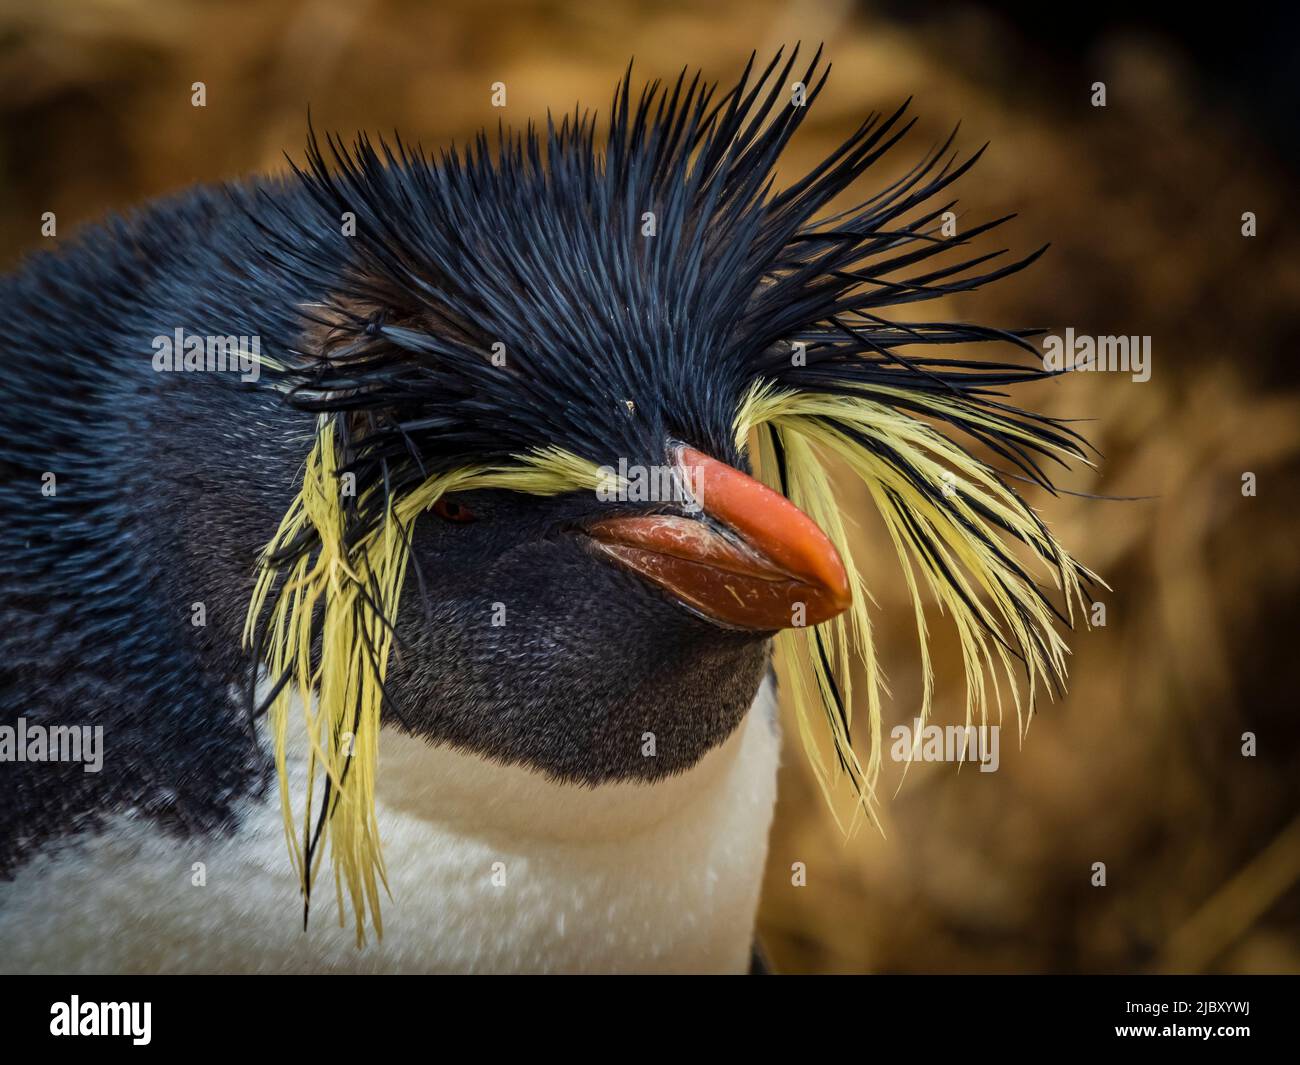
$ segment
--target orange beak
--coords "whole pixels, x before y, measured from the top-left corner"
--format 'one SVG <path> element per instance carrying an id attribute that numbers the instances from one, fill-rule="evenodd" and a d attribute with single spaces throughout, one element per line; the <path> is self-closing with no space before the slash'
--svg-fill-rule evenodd
<path id="1" fill-rule="evenodd" d="M 833 543 L 808 516 L 779 494 L 741 472 L 690 447 L 680 447 L 676 459 L 709 521 L 665 514 L 614 517 L 593 522 L 587 530 L 601 552 L 665 590 L 706 617 L 727 626 L 769 632 L 798 625 L 814 625 L 838 615 L 852 603 L 846 571 Z"/>

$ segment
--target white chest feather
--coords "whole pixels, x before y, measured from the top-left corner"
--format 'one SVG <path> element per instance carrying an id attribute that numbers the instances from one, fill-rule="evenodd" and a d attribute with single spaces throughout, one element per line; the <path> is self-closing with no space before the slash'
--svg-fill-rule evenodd
<path id="1" fill-rule="evenodd" d="M 328 866 L 322 867 L 308 931 L 304 932 L 297 881 L 288 861 L 277 795 L 250 807 L 239 830 L 226 838 L 176 842 L 142 819 L 120 817 L 108 830 L 44 853 L 0 889 L 0 967 L 9 972 L 734 972 L 746 969 L 774 801 L 779 743 L 772 721 L 772 694 L 767 683 L 740 728 L 689 772 L 654 785 L 619 784 L 588 788 L 557 784 L 532 771 L 496 764 L 387 730 L 381 736 L 377 805 L 392 898 L 384 901 L 384 939 L 358 949 L 352 927 L 339 927 Z"/>

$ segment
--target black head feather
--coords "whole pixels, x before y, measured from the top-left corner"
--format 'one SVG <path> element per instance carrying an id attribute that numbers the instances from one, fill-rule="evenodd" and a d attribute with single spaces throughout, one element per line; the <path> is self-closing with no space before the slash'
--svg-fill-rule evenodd
<path id="1" fill-rule="evenodd" d="M 364 488 L 385 479 L 390 491 L 412 486 L 434 470 L 555 445 L 602 465 L 625 455 L 658 462 L 670 437 L 738 463 L 732 424 L 739 402 L 756 381 L 827 391 L 876 382 L 919 393 L 956 393 L 1028 423 L 1034 439 L 1001 436 L 957 415 L 956 426 L 983 440 L 1034 480 L 1047 483 L 1037 461 L 1055 445 L 1078 454 L 1077 437 L 1063 424 L 1002 406 L 990 390 L 1047 375 L 1040 367 L 903 355 L 915 346 L 1000 341 L 1033 351 L 1023 333 L 950 322 L 890 322 L 879 310 L 970 290 L 1023 268 L 1040 253 L 991 269 L 997 250 L 936 267 L 929 260 L 978 237 L 1007 219 L 970 228 L 961 239 L 943 239 L 937 219 L 955 204 L 940 197 L 980 156 L 959 163 L 948 139 L 892 185 L 851 209 L 826 218 L 826 208 L 912 129 L 903 105 L 890 115 L 871 115 L 822 163 L 778 193 L 773 187 L 777 159 L 818 98 L 830 70 L 816 55 L 798 78 L 806 93 L 797 107 L 789 91 L 798 49 L 754 75 L 752 58 L 740 80 L 725 93 L 683 73 L 671 87 L 650 83 L 633 103 L 629 75 L 617 88 L 604 145 L 598 143 L 595 117 L 577 111 L 560 121 L 441 152 L 435 160 L 401 142 L 310 140 L 307 168 L 296 171 L 314 212 L 266 195 L 258 213 L 276 265 L 331 295 L 324 305 L 306 309 L 319 345 L 290 354 L 278 382 L 304 410 L 345 414 L 346 460 Z M 343 272 L 316 252 L 323 231 L 337 233 L 349 212 L 356 219 Z M 362 527 L 374 526 L 387 490 L 356 515 Z M 803 359 L 791 360 L 793 343 L 805 345 Z"/>

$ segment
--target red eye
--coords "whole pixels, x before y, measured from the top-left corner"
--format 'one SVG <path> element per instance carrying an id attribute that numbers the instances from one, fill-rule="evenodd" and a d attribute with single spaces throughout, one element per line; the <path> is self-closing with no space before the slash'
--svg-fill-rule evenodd
<path id="1" fill-rule="evenodd" d="M 476 516 L 470 509 L 459 503 L 443 497 L 438 499 L 431 509 L 444 521 L 457 524 L 467 524 L 476 520 Z"/>

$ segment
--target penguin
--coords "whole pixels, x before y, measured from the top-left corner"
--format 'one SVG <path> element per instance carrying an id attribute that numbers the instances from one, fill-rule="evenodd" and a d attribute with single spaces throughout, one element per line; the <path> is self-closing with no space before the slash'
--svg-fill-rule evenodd
<path id="1" fill-rule="evenodd" d="M 844 477 L 866 486 L 910 583 L 923 647 L 925 593 L 955 619 L 969 670 L 1003 670 L 1014 691 L 1061 687 L 1067 627 L 1095 575 L 1071 557 L 1010 481 L 1052 486 L 1045 462 L 1086 459 L 1082 438 L 1063 422 L 1011 406 L 1007 389 L 1055 375 L 1038 364 L 927 354 L 930 345 L 992 345 L 1033 354 L 1032 332 L 883 316 L 882 310 L 976 289 L 1029 265 L 1039 253 L 991 267 L 987 252 L 934 263 L 1006 219 L 944 233 L 945 192 L 979 157 L 958 161 L 950 140 L 848 211 L 829 208 L 911 129 L 905 109 L 868 117 L 829 158 L 777 192 L 774 167 L 827 80 L 820 52 L 800 71 L 797 50 L 748 65 L 729 89 L 687 76 L 631 94 L 631 67 L 618 86 L 604 138 L 585 111 L 430 156 L 405 144 L 309 136 L 306 164 L 284 175 L 195 188 L 88 227 L 56 250 L 32 255 L 1 283 L 9 333 L 0 385 L 0 933 L 2 969 L 13 973 L 352 972 L 761 972 L 754 931 L 782 744 L 776 708 L 778 675 L 828 800 L 848 798 L 850 826 L 873 816 L 884 680 L 875 661 L 862 552 L 835 496 Z"/>

